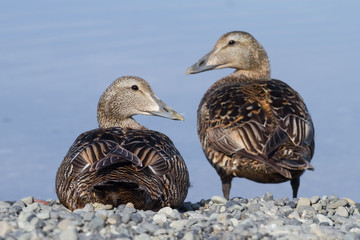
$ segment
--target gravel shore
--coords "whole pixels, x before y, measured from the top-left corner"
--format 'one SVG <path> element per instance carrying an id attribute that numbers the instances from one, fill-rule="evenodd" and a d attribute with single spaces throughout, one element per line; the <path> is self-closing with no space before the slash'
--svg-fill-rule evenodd
<path id="1" fill-rule="evenodd" d="M 360 204 L 348 199 L 340 199 L 335 196 L 315 196 L 311 198 L 289 199 L 274 199 L 270 192 L 259 198 L 248 199 L 234 198 L 227 202 L 223 197 L 215 196 L 208 200 L 202 200 L 196 203 L 185 202 L 179 209 L 163 208 L 157 212 L 134 209 L 131 203 L 114 208 L 108 205 L 93 205 L 87 204 L 84 208 L 70 212 L 55 200 L 43 201 L 36 200 L 32 197 L 26 197 L 16 202 L 6 201 L 0 201 L 0 239 L 18 239 L 22 240 L 33 239 L 58 239 L 65 240 L 88 239 L 134 239 L 138 240 L 157 239 L 183 239 L 187 240 L 200 239 L 337 239 L 360 239 Z"/>

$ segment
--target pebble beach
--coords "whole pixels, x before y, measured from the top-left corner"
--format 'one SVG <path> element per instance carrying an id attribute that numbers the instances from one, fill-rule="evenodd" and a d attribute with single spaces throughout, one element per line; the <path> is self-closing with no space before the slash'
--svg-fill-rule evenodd
<path id="1" fill-rule="evenodd" d="M 250 199 L 234 198 L 229 201 L 219 196 L 215 196 L 207 200 L 202 200 L 196 203 L 186 202 L 178 209 L 174 209 L 167 207 L 161 209 L 157 212 L 138 210 L 130 203 L 115 208 L 109 205 L 94 205 L 88 204 L 83 208 L 71 212 L 64 207 L 56 200 L 41 201 L 30 196 L 17 201 L 0 201 L 0 239 L 10 240 L 15 239 L 25 240 L 30 239 L 59 239 L 63 240 L 90 239 L 134 239 L 138 240 L 157 239 L 183 239 L 187 240 L 200 239 L 302 239 L 360 239 L 360 204 L 355 202 L 350 199 L 333 196 L 315 196 L 310 198 L 288 199 L 274 199 L 272 193 L 267 193 L 262 196 Z"/>

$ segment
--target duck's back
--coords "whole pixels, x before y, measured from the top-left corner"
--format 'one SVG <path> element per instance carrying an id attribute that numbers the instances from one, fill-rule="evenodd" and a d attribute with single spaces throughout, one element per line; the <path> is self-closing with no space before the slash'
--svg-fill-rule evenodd
<path id="1" fill-rule="evenodd" d="M 284 82 L 275 79 L 245 80 L 240 80 L 236 77 L 230 75 L 213 84 L 203 97 L 198 109 L 198 134 L 207 158 L 220 175 L 225 175 L 243 177 L 259 182 L 278 182 L 285 181 L 297 175 L 301 175 L 304 169 L 311 168 L 310 161 L 314 151 L 314 131 L 312 121 L 304 102 L 300 95 Z"/>
<path id="2" fill-rule="evenodd" d="M 125 130 L 121 128 L 109 128 L 105 129 L 99 128 L 82 134 L 77 138 L 64 159 L 57 173 L 56 180 L 56 191 L 61 203 L 71 210 L 82 207 L 87 203 L 100 202 L 98 203 L 117 205 L 132 202 L 137 209 L 151 209 L 155 210 L 165 206 L 178 207 L 186 197 L 189 184 L 189 178 L 185 163 L 180 154 L 168 137 L 161 133 L 149 130 Z"/>

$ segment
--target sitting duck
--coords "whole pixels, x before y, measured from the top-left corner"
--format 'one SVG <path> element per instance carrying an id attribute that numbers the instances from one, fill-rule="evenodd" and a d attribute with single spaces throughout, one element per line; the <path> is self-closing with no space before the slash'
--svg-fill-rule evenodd
<path id="1" fill-rule="evenodd" d="M 147 129 L 131 117 L 137 114 L 150 115 L 163 117 L 175 120 L 183 120 L 183 116 L 179 114 L 159 99 L 153 92 L 149 84 L 141 78 L 134 76 L 124 76 L 115 80 L 105 91 L 100 98 L 97 110 L 97 116 L 99 128 L 83 133 L 78 137 L 70 148 L 59 168 L 56 175 L 56 193 L 61 203 L 67 208 L 71 210 L 82 208 L 88 203 L 110 204 L 115 207 L 130 202 L 138 209 L 149 210 L 157 210 L 166 206 L 176 208 L 180 206 L 186 198 L 189 186 L 189 175 L 185 162 L 171 140 L 165 134 Z"/>
<path id="2" fill-rule="evenodd" d="M 210 70 L 226 68 L 234 68 L 235 72 L 223 78 L 212 84 L 203 97 L 198 108 L 197 116 L 197 131 L 204 153 L 210 164 L 214 167 L 221 179 L 223 195 L 227 200 L 229 197 L 232 179 L 236 177 L 244 178 L 261 183 L 280 183 L 290 180 L 293 198 L 297 197 L 301 176 L 305 170 L 314 170 L 310 162 L 314 153 L 314 127 L 309 113 L 303 99 L 297 92 L 284 82 L 270 77 L 270 66 L 267 54 L 264 48 L 251 34 L 241 31 L 234 31 L 225 34 L 218 40 L 212 50 L 193 65 L 187 69 L 186 74 L 194 74 Z"/>

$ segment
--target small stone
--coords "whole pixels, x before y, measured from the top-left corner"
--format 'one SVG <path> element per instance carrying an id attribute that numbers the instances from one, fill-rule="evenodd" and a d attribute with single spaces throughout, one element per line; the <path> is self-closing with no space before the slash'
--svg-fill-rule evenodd
<path id="1" fill-rule="evenodd" d="M 273 200 L 273 196 L 272 193 L 268 192 L 266 192 L 262 197 L 263 200 L 267 202 L 268 201 L 272 201 Z"/>
<path id="2" fill-rule="evenodd" d="M 251 213 L 253 213 L 260 210 L 261 204 L 259 203 L 252 203 L 254 204 L 250 204 L 248 207 L 248 211 Z"/>
<path id="3" fill-rule="evenodd" d="M 61 232 L 59 236 L 59 239 L 62 240 L 77 240 L 78 238 L 78 234 L 75 228 L 69 228 L 71 229 L 66 229 Z"/>
<path id="4" fill-rule="evenodd" d="M 127 214 L 131 214 L 136 212 L 136 209 L 132 207 L 125 206 L 122 212 L 122 213 Z"/>
<path id="5" fill-rule="evenodd" d="M 22 211 L 23 207 L 16 205 L 12 205 L 9 210 L 10 213 L 13 213 L 18 214 Z"/>
<path id="6" fill-rule="evenodd" d="M 20 206 L 21 208 L 26 207 L 25 203 L 21 200 L 20 200 L 16 202 L 11 206 Z"/>
<path id="7" fill-rule="evenodd" d="M 130 208 L 134 208 L 134 204 L 130 202 L 129 202 L 124 206 Z"/>
<path id="8" fill-rule="evenodd" d="M 351 205 L 355 205 L 356 204 L 355 201 L 351 200 L 353 199 L 347 198 L 343 198 L 347 201 L 349 201 L 347 202 Z"/>
<path id="9" fill-rule="evenodd" d="M 31 196 L 27 196 L 29 197 L 22 198 L 21 201 L 25 203 L 27 205 L 32 204 L 34 202 L 34 198 Z"/>
<path id="10" fill-rule="evenodd" d="M 92 203 L 91 205 L 93 206 L 94 210 L 109 210 L 113 208 L 113 206 L 108 204 L 104 204 L 96 202 L 97 203 Z"/>
<path id="11" fill-rule="evenodd" d="M 159 226 L 152 223 L 148 223 L 146 222 L 142 224 L 142 227 L 147 230 L 148 233 L 152 234 L 156 232 L 159 228 Z"/>
<path id="12" fill-rule="evenodd" d="M 161 208 L 158 212 L 159 214 L 163 214 L 167 216 L 170 216 L 172 213 L 173 209 L 169 207 L 165 207 Z"/>
<path id="13" fill-rule="evenodd" d="M 102 209 L 101 210 L 97 210 L 95 214 L 95 216 L 99 216 L 100 217 L 105 221 L 107 218 L 107 211 Z"/>
<path id="14" fill-rule="evenodd" d="M 313 219 L 315 216 L 317 214 L 315 209 L 311 206 L 300 206 L 299 208 L 298 206 L 298 211 L 301 217 L 301 218 L 306 219 Z"/>
<path id="15" fill-rule="evenodd" d="M 141 233 L 141 234 L 135 236 L 134 239 L 135 240 L 149 240 L 152 238 L 150 236 L 145 233 Z"/>
<path id="16" fill-rule="evenodd" d="M 8 210 L 11 206 L 8 202 L 0 201 L 0 212 L 7 212 Z"/>
<path id="17" fill-rule="evenodd" d="M 91 221 L 94 217 L 95 216 L 95 212 L 94 212 L 88 211 L 90 212 L 85 212 L 81 215 L 83 220 L 83 221 L 87 221 L 87 222 Z"/>
<path id="18" fill-rule="evenodd" d="M 197 203 L 196 203 L 192 204 L 193 211 L 194 210 L 199 210 L 201 206 L 201 204 Z"/>
<path id="19" fill-rule="evenodd" d="M 37 213 L 36 216 L 40 219 L 44 220 L 50 218 L 50 212 L 46 211 L 42 211 L 44 212 Z"/>
<path id="20" fill-rule="evenodd" d="M 136 223 L 140 223 L 142 221 L 142 217 L 139 213 L 136 213 L 132 214 L 130 219 Z"/>
<path id="21" fill-rule="evenodd" d="M 188 233 L 187 231 L 182 239 L 185 240 L 192 240 L 196 239 L 196 236 L 193 231 L 188 231 Z"/>
<path id="22" fill-rule="evenodd" d="M 310 206 L 310 199 L 306 198 L 301 198 L 298 200 L 297 207 L 299 208 L 301 206 Z"/>
<path id="23" fill-rule="evenodd" d="M 234 227 L 238 226 L 239 224 L 239 220 L 235 218 L 230 218 L 230 221 Z"/>
<path id="24" fill-rule="evenodd" d="M 93 205 L 88 203 L 89 204 L 86 204 L 82 210 L 87 212 L 91 212 L 94 211 L 94 206 Z"/>
<path id="25" fill-rule="evenodd" d="M 219 196 L 213 196 L 211 199 L 212 202 L 218 204 L 224 204 L 228 201 L 223 197 Z"/>
<path id="26" fill-rule="evenodd" d="M 121 214 L 121 217 L 122 223 L 127 224 L 130 220 L 131 217 L 130 214 Z"/>
<path id="27" fill-rule="evenodd" d="M 70 224 L 71 220 L 69 219 L 64 219 L 60 221 L 57 226 L 60 230 L 64 230 L 67 229 Z"/>
<path id="28" fill-rule="evenodd" d="M 341 215 L 339 216 L 346 217 L 346 219 L 349 215 L 349 214 L 346 208 L 342 206 L 338 207 L 336 210 L 336 214 Z"/>
<path id="29" fill-rule="evenodd" d="M 182 202 L 184 203 L 180 206 L 179 210 L 184 212 L 193 211 L 192 205 L 191 202 Z"/>
<path id="30" fill-rule="evenodd" d="M 332 220 L 325 216 L 321 214 L 317 214 L 316 216 L 319 221 L 319 223 L 320 223 L 324 222 L 329 224 L 331 226 L 334 224 Z"/>
<path id="31" fill-rule="evenodd" d="M 51 219 L 58 219 L 59 217 L 59 213 L 56 211 L 52 210 L 52 212 L 51 210 L 49 214 Z"/>
<path id="32" fill-rule="evenodd" d="M 19 228 L 25 229 L 24 230 L 29 232 L 35 230 L 37 224 L 39 220 L 34 213 L 30 212 L 24 212 L 24 211 L 20 213 L 18 219 L 18 224 Z"/>
<path id="33" fill-rule="evenodd" d="M 310 200 L 311 204 L 315 204 L 320 200 L 320 196 L 314 196 L 310 198 Z"/>
<path id="34" fill-rule="evenodd" d="M 333 209 L 329 209 L 327 215 L 329 216 L 333 216 L 335 214 L 335 210 Z"/>
<path id="35" fill-rule="evenodd" d="M 161 228 L 157 230 L 154 234 L 156 236 L 160 235 L 164 235 L 167 234 L 167 230 L 163 228 Z"/>
<path id="36" fill-rule="evenodd" d="M 317 204 L 313 204 L 312 206 L 315 210 L 319 211 L 322 210 L 322 205 L 319 203 L 315 203 Z"/>
<path id="37" fill-rule="evenodd" d="M 220 214 L 221 213 L 225 212 L 227 208 L 225 207 L 227 206 L 221 206 L 219 212 L 220 210 Z"/>
<path id="38" fill-rule="evenodd" d="M 121 216 L 118 214 L 114 214 L 110 215 L 107 219 L 107 222 L 110 224 L 115 225 L 121 222 Z"/>
<path id="39" fill-rule="evenodd" d="M 183 220 L 177 220 L 173 221 L 170 223 L 170 227 L 175 229 L 176 231 L 180 231 L 185 228 L 185 227 L 189 222 L 189 220 L 185 219 Z"/>
<path id="40" fill-rule="evenodd" d="M 337 209 L 335 208 L 346 206 L 348 203 L 349 202 L 345 199 L 342 199 L 338 200 L 334 202 L 329 204 L 328 207 L 330 209 Z"/>
<path id="41" fill-rule="evenodd" d="M 96 216 L 89 222 L 89 226 L 92 230 L 97 231 L 98 231 L 105 226 L 105 222 L 101 217 L 97 216 Z"/>
<path id="42" fill-rule="evenodd" d="M 8 222 L 2 221 L 0 221 L 0 237 L 4 237 L 5 235 L 11 231 L 11 227 Z"/>
<path id="43" fill-rule="evenodd" d="M 160 214 L 158 213 L 153 216 L 153 221 L 159 224 L 159 223 L 163 223 L 166 222 L 167 219 L 165 215 L 164 214 Z"/>

